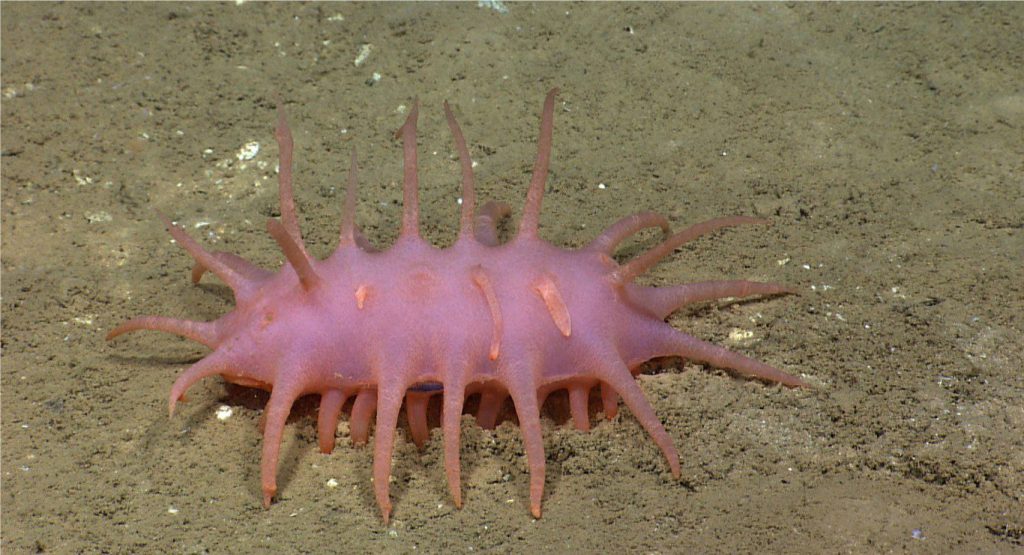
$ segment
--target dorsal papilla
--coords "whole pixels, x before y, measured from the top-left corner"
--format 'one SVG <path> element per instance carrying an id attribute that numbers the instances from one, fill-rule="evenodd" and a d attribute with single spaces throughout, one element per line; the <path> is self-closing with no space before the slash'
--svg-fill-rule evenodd
<path id="1" fill-rule="evenodd" d="M 486 244 L 491 244 L 487 237 L 478 237 L 474 232 L 474 222 L 495 221 L 508 214 L 508 207 L 502 203 L 488 202 L 478 215 L 474 213 L 476 205 L 475 182 L 470 154 L 463 134 L 446 100 L 444 104 L 445 115 L 459 156 L 462 175 L 462 201 L 459 238 L 475 238 Z M 555 88 L 548 91 L 543 108 L 537 155 L 518 233 L 521 238 L 536 238 L 542 199 L 548 173 L 552 138 L 554 104 L 559 90 Z M 403 125 L 394 134 L 402 139 L 403 151 L 403 210 L 399 238 L 419 238 L 419 218 L 417 128 L 420 101 L 414 100 L 412 108 Z M 280 152 L 279 184 L 281 208 L 281 222 L 285 230 L 302 252 L 306 252 L 297 220 L 292 189 L 292 162 L 294 145 L 283 107 L 279 102 L 276 136 Z M 355 243 L 365 246 L 354 220 L 357 192 L 357 157 L 353 149 L 342 217 L 340 243 L 344 245 Z"/>
<path id="2" fill-rule="evenodd" d="M 555 100 L 559 91 L 554 87 L 547 94 L 542 113 L 540 133 L 536 159 L 518 233 L 522 238 L 536 238 L 540 211 L 549 168 L 553 128 L 553 116 Z M 403 213 L 400 237 L 419 237 L 418 222 L 419 216 L 417 160 L 417 122 L 420 103 L 416 100 L 404 124 L 395 134 L 402 137 L 404 162 L 403 177 Z M 462 174 L 462 209 L 460 219 L 459 237 L 471 237 L 475 205 L 475 183 L 471 159 L 464 136 L 446 100 L 444 106 L 446 118 L 459 156 Z"/>

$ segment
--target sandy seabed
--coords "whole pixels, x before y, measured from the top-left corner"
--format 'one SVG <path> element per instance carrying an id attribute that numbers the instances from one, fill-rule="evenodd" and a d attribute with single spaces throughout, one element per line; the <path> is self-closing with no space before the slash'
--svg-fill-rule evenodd
<path id="1" fill-rule="evenodd" d="M 1008 553 L 1024 550 L 1024 4 L 542 4 L 508 4 L 506 13 L 474 4 L 2 4 L 2 545 L 5 553 L 575 552 Z M 551 177 L 541 234 L 559 246 L 581 246 L 618 217 L 641 210 L 663 211 L 677 227 L 723 214 L 770 216 L 774 227 L 732 230 L 684 248 L 645 278 L 651 285 L 726 278 L 793 283 L 801 295 L 739 303 L 711 303 L 670 317 L 672 325 L 804 377 L 815 387 L 797 392 L 745 381 L 685 361 L 666 361 L 639 380 L 681 453 L 683 480 L 674 481 L 658 450 L 626 410 L 585 434 L 546 419 L 547 481 L 543 519 L 530 518 L 525 458 L 514 421 L 484 432 L 466 418 L 463 427 L 463 509 L 454 509 L 445 483 L 439 434 L 419 453 L 402 429 L 396 445 L 393 522 L 384 527 L 370 489 L 371 451 L 350 447 L 344 423 L 333 455 L 318 453 L 312 410 L 298 410 L 286 430 L 278 501 L 267 511 L 260 506 L 258 422 L 265 397 L 209 379 L 196 386 L 180 413 L 168 420 L 165 399 L 176 374 L 205 353 L 194 344 L 163 334 L 137 334 L 107 345 L 103 335 L 126 317 L 146 313 L 210 320 L 230 309 L 230 293 L 213 278 L 191 287 L 188 256 L 169 241 L 154 212 L 169 213 L 205 243 L 275 268 L 282 260 L 263 223 L 276 212 L 274 94 L 285 98 L 296 137 L 298 203 L 311 251 L 323 257 L 333 249 L 348 153 L 358 147 L 363 169 L 359 221 L 378 245 L 394 240 L 400 214 L 401 150 L 392 135 L 415 96 L 421 103 L 423 234 L 441 246 L 455 237 L 459 172 L 440 106 L 445 98 L 454 106 L 478 164 L 479 197 L 521 205 L 533 159 L 538 114 L 545 90 L 560 86 Z M 624 247 L 623 260 L 653 243 L 653 233 Z M 235 154 L 253 140 L 260 151 L 244 164 Z M 222 404 L 233 410 L 229 420 L 214 416 Z"/>

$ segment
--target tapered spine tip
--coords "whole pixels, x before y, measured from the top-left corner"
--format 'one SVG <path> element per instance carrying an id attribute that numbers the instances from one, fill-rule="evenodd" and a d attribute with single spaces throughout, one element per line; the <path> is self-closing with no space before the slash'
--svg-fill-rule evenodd
<path id="1" fill-rule="evenodd" d="M 473 217 L 475 210 L 476 199 L 475 192 L 475 180 L 472 167 L 473 163 L 463 134 L 447 101 L 444 101 L 443 105 L 447 122 L 452 135 L 459 157 L 462 176 L 462 203 L 460 219 L 460 229 L 459 234 L 460 238 L 467 237 L 472 237 L 474 231 L 473 226 Z"/>
<path id="2" fill-rule="evenodd" d="M 741 225 L 754 224 L 766 225 L 771 223 L 768 219 L 745 216 L 728 216 L 713 219 L 693 225 L 669 237 L 660 244 L 613 271 L 611 275 L 612 280 L 620 284 L 628 283 L 651 268 L 659 261 L 669 255 L 678 247 L 690 241 L 719 229 Z"/>
<path id="3" fill-rule="evenodd" d="M 419 102 L 416 98 L 405 123 L 398 131 L 402 138 L 403 146 L 403 212 L 399 238 L 410 237 L 419 237 L 418 220 L 419 220 L 417 144 L 417 123 L 419 107 Z"/>
<path id="4" fill-rule="evenodd" d="M 551 153 L 553 129 L 554 105 L 558 92 L 558 88 L 552 88 L 546 97 L 542 113 L 539 136 L 537 143 L 537 155 L 518 233 L 519 238 L 532 239 L 537 237 L 540 214 L 543 196 L 548 174 Z"/>

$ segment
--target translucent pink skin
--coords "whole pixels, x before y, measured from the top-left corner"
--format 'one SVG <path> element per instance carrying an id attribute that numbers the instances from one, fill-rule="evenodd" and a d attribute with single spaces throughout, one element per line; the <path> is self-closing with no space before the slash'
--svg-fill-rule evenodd
<path id="1" fill-rule="evenodd" d="M 714 219 L 680 231 L 621 267 L 610 257 L 622 240 L 647 227 L 670 228 L 665 217 L 647 212 L 621 219 L 582 249 L 573 251 L 553 246 L 538 237 L 537 226 L 550 155 L 555 95 L 550 90 L 543 109 L 537 159 L 518 233 L 510 242 L 499 244 L 496 224 L 510 212 L 506 204 L 488 203 L 476 211 L 472 168 L 467 145 L 448 105 L 444 106 L 463 170 L 463 199 L 459 238 L 451 248 L 438 249 L 419 237 L 416 135 L 417 103 L 402 128 L 405 161 L 403 218 L 400 237 L 390 249 L 377 253 L 355 226 L 356 168 L 354 152 L 337 251 L 323 261 L 310 257 L 302 241 L 292 195 L 291 166 L 293 143 L 283 112 L 279 111 L 281 221 L 269 220 L 268 228 L 288 260 L 277 274 L 259 268 L 232 254 L 208 252 L 168 220 L 169 233 L 196 259 L 193 282 L 210 270 L 233 289 L 238 307 L 214 322 L 194 322 L 149 315 L 129 320 L 111 331 L 107 338 L 142 329 L 170 332 L 207 345 L 214 351 L 180 375 L 170 393 L 169 412 L 193 383 L 216 374 L 228 381 L 272 391 L 266 409 L 261 473 L 264 505 L 269 506 L 277 490 L 276 471 L 283 427 L 295 400 L 305 394 L 321 394 L 318 428 L 319 445 L 324 454 L 333 451 L 337 423 L 345 400 L 355 397 L 349 423 L 354 444 L 367 443 L 371 418 L 376 418 L 373 473 L 375 494 L 385 522 L 390 516 L 389 480 L 395 432 L 404 400 L 412 438 L 421 448 L 428 436 L 427 404 L 431 395 L 442 395 L 442 425 L 446 474 L 455 505 L 461 507 L 459 447 L 460 421 L 466 396 L 480 393 L 479 424 L 493 428 L 502 403 L 511 396 L 523 435 L 530 473 L 530 511 L 540 518 L 545 468 L 539 409 L 550 392 L 567 388 L 573 422 L 580 431 L 591 427 L 586 405 L 591 389 L 599 386 L 606 417 L 614 417 L 620 396 L 662 451 L 674 477 L 680 477 L 679 458 L 671 440 L 633 377 L 642 363 L 656 357 L 679 356 L 724 368 L 745 376 L 793 387 L 807 386 L 801 380 L 765 364 L 679 332 L 663 321 L 670 313 L 687 304 L 721 298 L 794 292 L 781 284 L 718 280 L 656 289 L 631 282 L 683 243 L 718 229 L 742 224 L 765 224 L 766 220 L 739 216 Z"/>

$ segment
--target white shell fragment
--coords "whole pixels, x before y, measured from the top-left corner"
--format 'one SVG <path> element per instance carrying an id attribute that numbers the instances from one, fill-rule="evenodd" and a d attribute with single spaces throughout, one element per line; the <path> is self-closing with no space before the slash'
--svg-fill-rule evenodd
<path id="1" fill-rule="evenodd" d="M 251 141 L 241 147 L 236 154 L 236 156 L 239 161 L 246 161 L 251 160 L 258 155 L 260 148 L 260 144 L 255 141 Z"/>
<path id="2" fill-rule="evenodd" d="M 367 43 L 360 46 L 360 50 L 357 56 L 353 62 L 356 67 L 362 66 L 369 57 L 371 53 L 373 48 L 372 44 Z"/>
<path id="3" fill-rule="evenodd" d="M 222 405 L 217 409 L 216 416 L 218 420 L 225 421 L 231 417 L 233 413 L 233 409 L 229 406 L 225 405 Z"/>

